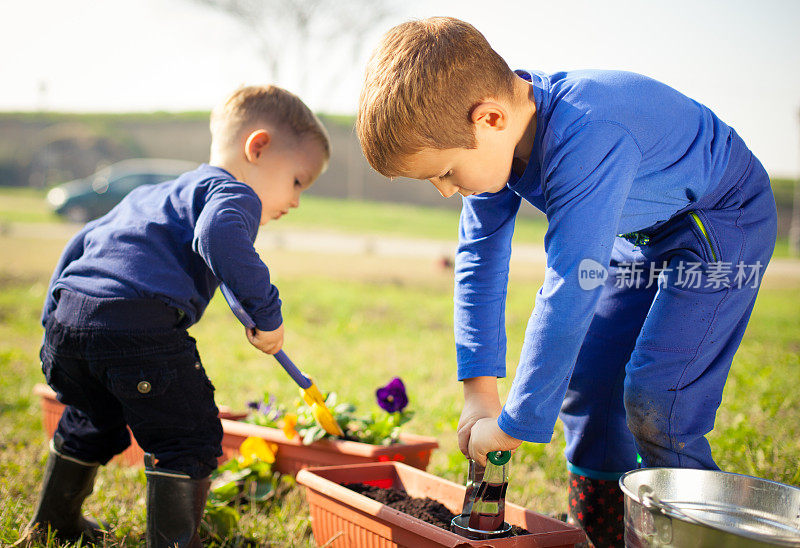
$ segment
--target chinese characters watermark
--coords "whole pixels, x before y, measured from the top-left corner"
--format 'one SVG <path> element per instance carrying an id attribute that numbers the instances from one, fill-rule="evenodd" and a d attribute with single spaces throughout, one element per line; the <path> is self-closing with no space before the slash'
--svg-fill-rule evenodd
<path id="1" fill-rule="evenodd" d="M 670 265 L 665 260 L 660 266 L 654 263 L 640 262 L 618 262 L 613 278 L 614 288 L 649 288 L 656 284 L 660 288 L 666 286 L 668 279 L 671 286 L 688 289 L 758 288 L 765 266 L 759 261 L 752 264 L 717 261 L 708 263 L 679 261 Z M 606 284 L 609 276 L 609 270 L 593 259 L 583 259 L 579 265 L 578 276 L 581 289 L 590 290 Z"/>

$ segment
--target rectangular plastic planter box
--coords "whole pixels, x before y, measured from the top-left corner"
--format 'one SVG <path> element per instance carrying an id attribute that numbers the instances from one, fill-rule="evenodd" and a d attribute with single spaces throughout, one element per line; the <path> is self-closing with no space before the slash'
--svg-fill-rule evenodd
<path id="1" fill-rule="evenodd" d="M 254 436 L 279 446 L 273 468 L 281 473 L 295 475 L 301 469 L 312 466 L 322 466 L 389 461 L 399 461 L 421 469 L 427 468 L 432 451 L 439 446 L 435 438 L 406 434 L 401 434 L 400 443 L 388 446 L 379 446 L 343 440 L 322 440 L 306 446 L 298 439 L 288 440 L 281 429 L 264 427 L 231 419 L 242 418 L 247 414 L 220 410 L 220 416 L 223 428 L 222 453 L 220 463 L 238 455 L 238 448 L 247 437 Z M 53 435 L 65 406 L 56 399 L 55 393 L 48 385 L 38 384 L 34 387 L 34 394 L 41 397 L 44 427 L 49 436 Z M 125 464 L 135 466 L 143 466 L 143 451 L 132 437 L 132 445 L 114 460 Z"/>
<path id="2" fill-rule="evenodd" d="M 43 416 L 43 427 L 50 438 L 54 435 L 65 406 L 56 399 L 56 394 L 49 386 L 37 383 L 34 387 L 34 394 L 40 397 Z M 122 453 L 114 458 L 115 462 L 130 466 L 143 466 L 144 453 L 131 434 L 131 445 Z M 223 456 L 218 460 L 221 463 L 238 454 L 238 444 L 233 446 L 234 440 L 223 434 Z M 223 424 L 227 422 L 236 422 L 231 418 L 243 418 L 247 413 L 235 413 L 223 408 L 219 414 Z"/>
<path id="3" fill-rule="evenodd" d="M 572 547 L 586 540 L 583 531 L 560 521 L 507 502 L 505 508 L 507 522 L 527 529 L 532 534 L 495 540 L 479 541 L 470 540 L 401 512 L 344 487 L 347 483 L 364 483 L 385 487 L 403 488 L 411 497 L 429 497 L 442 503 L 452 512 L 459 513 L 463 503 L 465 487 L 400 463 L 389 462 L 354 465 L 311 468 L 300 471 L 296 481 L 306 487 L 306 496 L 310 509 L 314 537 L 318 545 L 334 548 L 368 546 L 374 548 L 405 547 L 409 548 L 487 546 L 498 547 Z"/>

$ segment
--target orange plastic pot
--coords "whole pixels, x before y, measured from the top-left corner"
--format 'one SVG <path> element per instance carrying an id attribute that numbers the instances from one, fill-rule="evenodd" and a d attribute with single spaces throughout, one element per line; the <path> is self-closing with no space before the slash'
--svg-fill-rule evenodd
<path id="1" fill-rule="evenodd" d="M 401 512 L 353 491 L 342 485 L 352 483 L 360 483 L 404 489 L 411 497 L 429 497 L 445 505 L 451 512 L 460 513 L 463 502 L 465 487 L 400 463 L 391 462 L 312 468 L 298 472 L 297 481 L 306 487 L 306 495 L 310 510 L 314 537 L 318 545 L 339 548 L 366 546 L 377 548 L 400 547 L 418 548 L 437 547 L 572 547 L 586 540 L 583 531 L 560 521 L 507 502 L 505 508 L 506 521 L 530 531 L 528 535 L 484 541 L 470 540 Z"/>
<path id="2" fill-rule="evenodd" d="M 57 400 L 55 392 L 49 386 L 37 383 L 34 387 L 34 394 L 40 397 L 43 416 L 43 426 L 49 437 L 53 436 L 65 406 Z M 131 434 L 131 445 L 124 451 L 115 457 L 113 461 L 130 466 L 143 466 L 144 453 Z M 220 463 L 238 454 L 238 445 L 233 445 L 233 440 L 228 439 L 223 435 L 223 457 L 219 458 Z M 222 407 L 218 415 L 224 422 L 231 422 L 246 417 L 248 413 L 239 413 L 233 412 L 226 408 Z"/>
<path id="3" fill-rule="evenodd" d="M 401 433 L 400 443 L 384 446 L 341 440 L 330 440 L 324 439 L 305 446 L 299 438 L 288 440 L 282 430 L 242 422 L 222 420 L 225 437 L 236 447 L 249 436 L 255 436 L 278 445 L 278 450 L 273 468 L 283 473 L 295 475 L 302 469 L 307 467 L 397 461 L 422 470 L 427 468 L 432 451 L 439 446 L 435 438 Z"/>
<path id="4" fill-rule="evenodd" d="M 435 438 L 401 433 L 400 443 L 388 446 L 379 446 L 356 442 L 339 440 L 321 440 L 305 446 L 300 439 L 288 440 L 282 430 L 242 422 L 237 420 L 245 417 L 247 413 L 233 413 L 227 410 L 221 410 L 220 414 L 223 430 L 221 463 L 238 455 L 238 448 L 247 437 L 253 436 L 278 445 L 278 449 L 273 469 L 285 474 L 295 475 L 299 470 L 312 466 L 319 466 L 390 461 L 398 461 L 422 469 L 427 468 L 432 451 L 439 446 Z M 64 407 L 56 398 L 55 392 L 47 385 L 37 384 L 33 392 L 41 398 L 44 427 L 49 436 L 53 436 Z M 115 458 L 119 463 L 140 467 L 143 463 L 143 451 L 132 437 L 132 445 Z"/>

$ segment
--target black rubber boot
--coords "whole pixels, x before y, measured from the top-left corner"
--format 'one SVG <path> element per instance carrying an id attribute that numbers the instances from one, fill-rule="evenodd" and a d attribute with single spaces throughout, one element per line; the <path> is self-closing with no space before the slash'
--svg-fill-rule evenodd
<path id="1" fill-rule="evenodd" d="M 148 454 L 145 458 L 147 482 L 147 507 L 146 542 L 148 548 L 202 547 L 198 530 L 203 514 L 210 485 L 210 478 L 194 479 L 182 473 L 156 468 L 152 456 Z"/>
<path id="2" fill-rule="evenodd" d="M 102 538 L 105 527 L 90 519 L 85 518 L 81 512 L 82 503 L 93 491 L 93 487 L 99 464 L 85 462 L 58 452 L 52 441 L 43 479 L 43 484 L 38 505 L 21 541 L 32 540 L 46 536 L 48 528 L 56 531 L 56 537 L 62 540 L 74 541 L 82 537 L 85 542 L 96 542 Z"/>
<path id="3" fill-rule="evenodd" d="M 616 480 L 599 480 L 576 474 L 569 473 L 569 513 L 568 522 L 583 529 L 589 540 L 588 546 L 599 548 L 624 547 L 624 496 Z"/>

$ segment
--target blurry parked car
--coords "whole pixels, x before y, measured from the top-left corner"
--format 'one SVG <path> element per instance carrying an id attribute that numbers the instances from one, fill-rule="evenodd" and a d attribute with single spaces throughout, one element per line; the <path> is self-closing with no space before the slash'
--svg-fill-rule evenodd
<path id="1" fill-rule="evenodd" d="M 56 213 L 74 222 L 84 222 L 101 216 L 109 211 L 129 192 L 140 185 L 155 184 L 177 178 L 180 174 L 197 168 L 199 164 L 178 160 L 156 159 L 132 159 L 122 161 L 111 165 L 86 178 L 73 180 L 54 187 L 47 193 L 47 202 Z"/>

